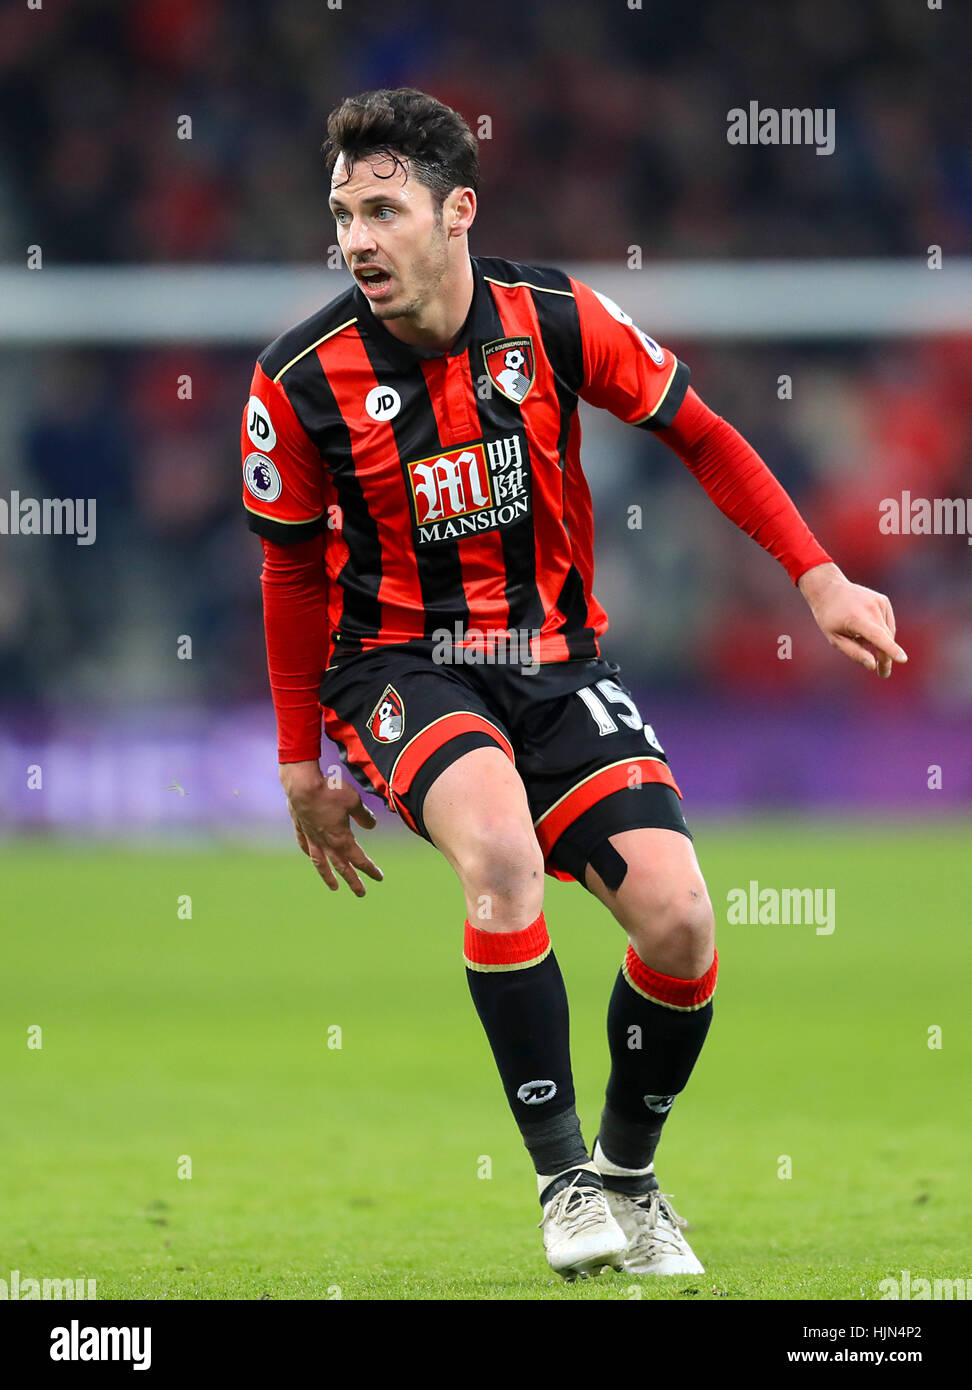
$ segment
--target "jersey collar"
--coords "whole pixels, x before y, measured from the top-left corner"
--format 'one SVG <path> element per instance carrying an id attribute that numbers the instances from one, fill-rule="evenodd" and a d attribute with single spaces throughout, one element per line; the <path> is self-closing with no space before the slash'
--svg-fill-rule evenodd
<path id="1" fill-rule="evenodd" d="M 493 314 L 491 297 L 484 282 L 482 270 L 476 257 L 470 257 L 473 276 L 473 296 L 469 312 L 456 340 L 447 354 L 422 350 L 403 342 L 392 334 L 373 313 L 368 299 L 355 283 L 352 300 L 357 311 L 359 328 L 379 345 L 388 359 L 395 365 L 406 369 L 418 366 L 422 361 L 445 357 L 456 357 L 466 353 L 474 342 L 488 340 L 493 326 Z"/>

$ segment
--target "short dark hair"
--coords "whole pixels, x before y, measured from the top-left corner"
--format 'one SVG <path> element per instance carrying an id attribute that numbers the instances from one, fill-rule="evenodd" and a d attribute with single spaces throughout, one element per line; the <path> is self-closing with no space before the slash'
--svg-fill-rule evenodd
<path id="1" fill-rule="evenodd" d="M 331 177 L 338 158 L 343 153 L 350 179 L 356 159 L 378 154 L 388 155 L 395 164 L 388 177 L 407 159 L 419 182 L 429 189 L 440 212 L 446 196 L 455 188 L 469 186 L 478 192 L 479 166 L 477 142 L 463 116 L 435 98 L 412 87 L 363 93 L 346 99 L 330 113 L 327 124 L 327 138 L 322 147 L 328 173 Z"/>

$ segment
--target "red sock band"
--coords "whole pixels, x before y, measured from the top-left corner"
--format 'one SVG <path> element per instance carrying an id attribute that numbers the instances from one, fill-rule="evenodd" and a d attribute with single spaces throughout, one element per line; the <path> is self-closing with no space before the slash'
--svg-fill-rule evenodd
<path id="1" fill-rule="evenodd" d="M 473 926 L 467 918 L 465 923 L 464 952 L 467 968 L 479 971 L 507 971 L 521 969 L 537 964 L 546 957 L 551 948 L 543 911 L 527 928 L 514 932 L 484 931 Z"/>
<path id="2" fill-rule="evenodd" d="M 710 969 L 699 979 L 685 979 L 664 975 L 645 965 L 629 944 L 622 969 L 626 980 L 638 993 L 651 1000 L 664 1006 L 681 1011 L 694 1011 L 703 1007 L 711 998 L 715 989 L 718 966 L 718 956 L 716 950 Z"/>

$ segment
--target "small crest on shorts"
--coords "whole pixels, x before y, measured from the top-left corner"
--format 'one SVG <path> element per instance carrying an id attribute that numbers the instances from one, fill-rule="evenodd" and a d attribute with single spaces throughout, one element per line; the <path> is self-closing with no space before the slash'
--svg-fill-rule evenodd
<path id="1" fill-rule="evenodd" d="M 495 340 L 482 346 L 484 362 L 491 381 L 503 395 L 518 404 L 523 401 L 534 383 L 536 366 L 532 336 L 519 336 Z"/>
<path id="2" fill-rule="evenodd" d="M 368 721 L 369 732 L 376 741 L 390 743 L 400 739 L 404 731 L 404 707 L 403 700 L 393 686 L 388 684 L 377 703 Z"/>

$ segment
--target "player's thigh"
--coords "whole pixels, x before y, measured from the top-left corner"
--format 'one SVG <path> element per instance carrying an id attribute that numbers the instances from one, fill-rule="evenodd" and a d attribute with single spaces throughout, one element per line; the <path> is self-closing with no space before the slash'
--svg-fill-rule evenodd
<path id="1" fill-rule="evenodd" d="M 492 833 L 501 838 L 507 835 L 526 835 L 535 841 L 525 788 L 513 764 L 499 747 L 480 747 L 464 754 L 439 773 L 426 794 L 423 809 L 425 823 L 434 842 L 449 858 L 458 858 L 485 835 Z"/>
<path id="2" fill-rule="evenodd" d="M 465 753 L 440 772 L 425 795 L 422 813 L 428 836 L 449 860 L 466 888 L 507 897 L 523 892 L 533 883 L 542 895 L 543 859 L 533 826 L 525 788 L 512 762 L 500 748 L 483 746 Z"/>
<path id="3" fill-rule="evenodd" d="M 639 957 L 654 970 L 680 978 L 695 979 L 703 975 L 712 963 L 715 943 L 714 913 L 692 840 L 675 830 L 647 826 L 620 831 L 609 836 L 610 849 L 624 864 L 624 875 L 617 887 L 610 887 L 589 861 L 585 869 L 585 886 L 608 908 L 626 932 Z"/>

